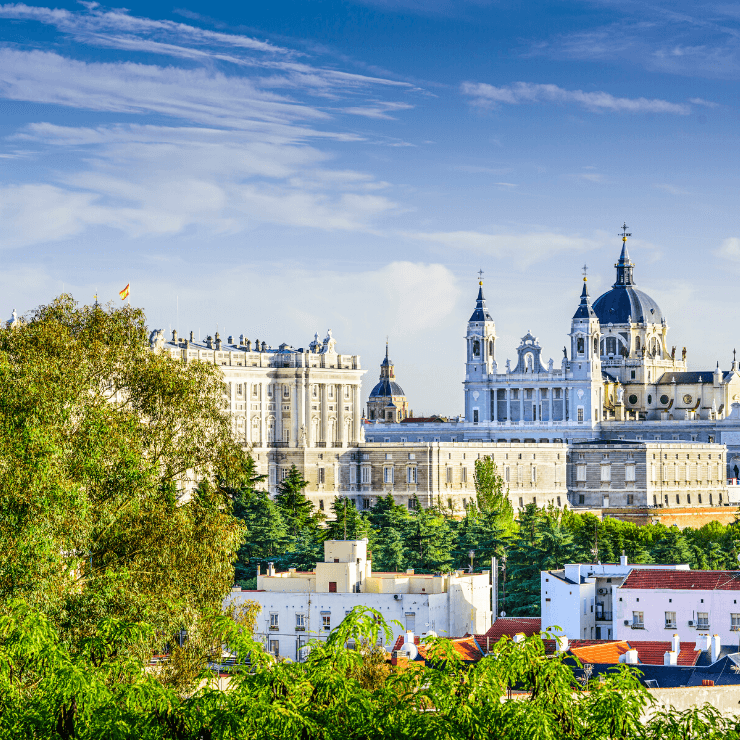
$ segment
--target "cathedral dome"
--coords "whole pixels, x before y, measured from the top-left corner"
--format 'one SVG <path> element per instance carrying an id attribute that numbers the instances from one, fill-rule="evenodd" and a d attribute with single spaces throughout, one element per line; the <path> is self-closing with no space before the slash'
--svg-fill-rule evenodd
<path id="1" fill-rule="evenodd" d="M 405 394 L 402 388 L 395 382 L 386 378 L 382 378 L 380 382 L 374 387 L 370 394 L 370 398 L 379 397 L 404 396 Z"/>
<path id="2" fill-rule="evenodd" d="M 593 305 L 593 309 L 597 316 L 602 326 L 609 324 L 625 324 L 629 322 L 644 324 L 660 324 L 663 318 L 662 311 L 654 300 L 643 292 L 631 286 L 614 286 L 611 290 L 599 297 Z"/>
<path id="3" fill-rule="evenodd" d="M 662 322 L 664 317 L 660 308 L 652 298 L 643 292 L 636 289 L 633 276 L 634 265 L 629 258 L 626 235 L 623 239 L 622 251 L 618 262 L 615 266 L 617 270 L 617 279 L 611 290 L 599 297 L 593 304 L 593 309 L 602 326 L 610 323 L 615 324 L 626 324 L 630 322 L 642 324 L 658 324 Z"/>

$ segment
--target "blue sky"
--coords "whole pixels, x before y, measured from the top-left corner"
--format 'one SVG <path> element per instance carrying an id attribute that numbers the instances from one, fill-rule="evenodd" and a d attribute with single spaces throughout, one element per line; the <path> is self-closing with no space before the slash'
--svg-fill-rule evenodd
<path id="1" fill-rule="evenodd" d="M 740 271 L 738 84 L 740 77 L 740 6 L 731 3 L 390 0 L 275 2 L 266 3 L 129 3 L 126 10 L 90 3 L 0 6 L 0 310 L 24 312 L 66 289 L 81 301 L 117 299 L 117 291 L 130 281 L 133 302 L 145 308 L 152 328 L 237 335 L 300 347 L 331 327 L 341 352 L 361 354 L 370 390 L 389 335 L 398 377 L 416 414 L 461 412 L 465 325 L 474 305 L 477 269 L 485 270 L 485 292 L 500 335 L 496 353 L 502 366 L 528 329 L 540 338 L 546 357 L 559 358 L 580 293 L 581 266 L 588 263 L 593 298 L 612 284 L 623 220 L 635 235 L 629 244 L 639 286 L 655 298 L 669 319 L 671 344 L 686 346 L 691 368 L 728 367 L 737 336 Z"/>

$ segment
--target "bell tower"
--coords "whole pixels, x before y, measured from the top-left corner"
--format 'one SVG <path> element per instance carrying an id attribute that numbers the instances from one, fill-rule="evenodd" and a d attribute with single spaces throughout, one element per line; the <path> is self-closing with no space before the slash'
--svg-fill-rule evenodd
<path id="1" fill-rule="evenodd" d="M 466 345 L 467 345 L 465 387 L 465 416 L 469 421 L 478 422 L 490 421 L 491 412 L 490 393 L 488 386 L 488 376 L 497 372 L 495 356 L 495 347 L 496 337 L 494 320 L 488 311 L 482 289 L 483 281 L 483 271 L 479 270 L 479 289 L 475 308 L 467 324 Z"/>

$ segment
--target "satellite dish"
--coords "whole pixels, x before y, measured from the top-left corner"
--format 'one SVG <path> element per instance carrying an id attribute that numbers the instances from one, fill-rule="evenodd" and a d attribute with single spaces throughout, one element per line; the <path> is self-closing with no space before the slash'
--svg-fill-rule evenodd
<path id="1" fill-rule="evenodd" d="M 436 632 L 433 630 L 431 630 L 426 633 L 426 637 L 429 638 L 437 638 L 438 636 Z"/>
<path id="2" fill-rule="evenodd" d="M 506 616 L 506 612 L 502 610 L 500 613 L 501 618 Z"/>

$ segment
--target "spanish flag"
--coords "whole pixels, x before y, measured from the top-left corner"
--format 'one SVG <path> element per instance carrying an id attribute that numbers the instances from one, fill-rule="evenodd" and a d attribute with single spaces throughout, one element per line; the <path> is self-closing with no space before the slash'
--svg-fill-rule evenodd
<path id="1" fill-rule="evenodd" d="M 119 292 L 119 297 L 120 295 L 121 300 L 125 300 L 129 295 L 130 291 L 130 283 L 126 285 L 124 289 Z"/>

